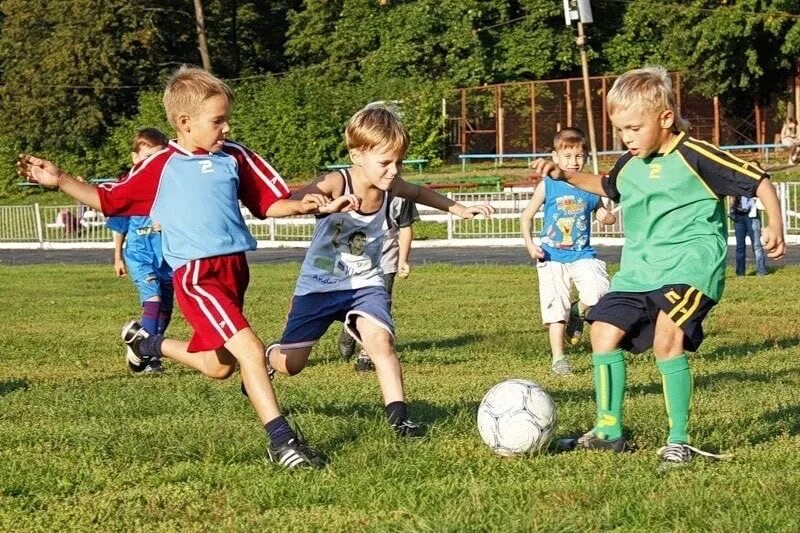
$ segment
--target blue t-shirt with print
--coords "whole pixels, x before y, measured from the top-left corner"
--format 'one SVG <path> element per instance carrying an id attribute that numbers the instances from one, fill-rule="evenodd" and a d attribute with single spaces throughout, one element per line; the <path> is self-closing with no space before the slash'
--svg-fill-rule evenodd
<path id="1" fill-rule="evenodd" d="M 544 181 L 545 190 L 544 221 L 541 237 L 541 246 L 545 254 L 544 260 L 569 263 L 582 259 L 596 257 L 596 251 L 590 246 L 590 235 L 591 213 L 597 209 L 601 201 L 599 196 L 579 189 L 564 181 L 554 180 L 548 177 Z"/>

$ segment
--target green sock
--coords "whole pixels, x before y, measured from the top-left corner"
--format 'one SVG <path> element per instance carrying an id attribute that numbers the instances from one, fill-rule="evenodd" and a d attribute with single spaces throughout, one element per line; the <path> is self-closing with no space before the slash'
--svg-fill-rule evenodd
<path id="1" fill-rule="evenodd" d="M 596 404 L 596 421 L 594 432 L 600 439 L 615 439 L 622 436 L 622 410 L 626 380 L 626 365 L 622 349 L 606 353 L 594 353 L 592 357 Z"/>
<path id="2" fill-rule="evenodd" d="M 657 361 L 657 366 L 662 376 L 662 382 L 664 398 L 669 421 L 669 432 L 668 443 L 689 443 L 688 426 L 693 388 L 693 381 L 686 354 L 682 354 L 675 358 L 663 361 Z"/>

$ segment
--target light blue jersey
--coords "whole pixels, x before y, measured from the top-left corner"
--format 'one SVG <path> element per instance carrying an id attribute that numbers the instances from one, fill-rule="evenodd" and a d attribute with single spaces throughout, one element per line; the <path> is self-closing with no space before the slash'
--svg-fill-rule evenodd
<path id="1" fill-rule="evenodd" d="M 171 140 L 169 146 L 136 165 L 124 181 L 114 184 L 103 184 L 98 189 L 104 214 L 149 215 L 161 224 L 163 257 L 175 271 L 192 260 L 238 253 L 256 248 L 256 243 L 245 223 L 239 203 L 240 199 L 255 216 L 265 218 L 267 210 L 272 203 L 289 195 L 289 189 L 275 170 L 257 155 L 237 143 L 225 142 L 223 149 L 215 153 L 191 153 Z"/>
<path id="2" fill-rule="evenodd" d="M 590 245 L 591 214 L 600 206 L 600 197 L 577 188 L 563 181 L 554 180 L 548 177 L 544 179 L 545 193 L 544 222 L 541 237 L 541 246 L 545 254 L 544 260 L 565 263 L 571 263 L 581 259 L 596 257 L 596 251 Z"/>

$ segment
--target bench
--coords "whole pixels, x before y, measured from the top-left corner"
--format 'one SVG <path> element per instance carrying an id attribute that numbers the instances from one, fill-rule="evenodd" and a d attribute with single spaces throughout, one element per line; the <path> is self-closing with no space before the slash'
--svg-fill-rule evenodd
<path id="1" fill-rule="evenodd" d="M 414 165 L 418 168 L 418 173 L 422 174 L 423 166 L 430 161 L 427 159 L 406 159 L 402 161 L 404 165 Z M 333 164 L 327 164 L 323 166 L 327 170 L 336 170 L 350 168 L 352 165 L 348 163 L 337 163 Z"/>

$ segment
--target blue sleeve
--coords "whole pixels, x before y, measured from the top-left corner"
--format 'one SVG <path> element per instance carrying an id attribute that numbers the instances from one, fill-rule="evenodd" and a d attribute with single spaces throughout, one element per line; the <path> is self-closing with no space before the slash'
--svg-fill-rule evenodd
<path id="1" fill-rule="evenodd" d="M 122 234 L 126 234 L 128 230 L 130 221 L 129 217 L 117 216 L 112 217 L 108 217 L 106 220 L 106 226 L 111 230 L 118 233 Z"/>

